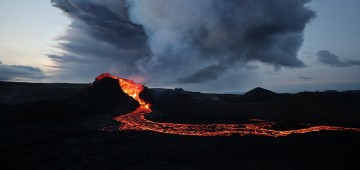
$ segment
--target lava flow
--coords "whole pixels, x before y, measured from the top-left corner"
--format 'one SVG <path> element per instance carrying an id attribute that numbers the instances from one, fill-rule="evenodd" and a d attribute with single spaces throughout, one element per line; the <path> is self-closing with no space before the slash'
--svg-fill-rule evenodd
<path id="1" fill-rule="evenodd" d="M 200 136 L 229 136 L 233 134 L 237 134 L 241 136 L 248 135 L 255 135 L 276 137 L 285 136 L 292 134 L 300 134 L 319 131 L 353 131 L 360 132 L 360 128 L 351 128 L 332 126 L 315 126 L 292 130 L 277 130 L 271 129 L 275 123 L 274 122 L 260 121 L 252 121 L 252 123 L 242 124 L 187 124 L 165 123 L 151 121 L 146 119 L 144 115 L 152 112 L 150 103 L 147 102 L 140 98 L 140 94 L 144 87 L 144 86 L 127 79 L 119 78 L 106 73 L 98 76 L 95 80 L 100 80 L 107 77 L 115 79 L 119 81 L 119 85 L 124 92 L 136 100 L 140 106 L 133 112 L 113 118 L 121 123 L 119 130 L 124 131 L 132 130 L 137 131 L 150 131 L 169 134 Z"/>

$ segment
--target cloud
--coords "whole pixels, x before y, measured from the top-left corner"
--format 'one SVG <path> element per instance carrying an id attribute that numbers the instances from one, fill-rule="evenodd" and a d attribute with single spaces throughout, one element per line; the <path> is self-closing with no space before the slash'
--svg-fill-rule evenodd
<path id="1" fill-rule="evenodd" d="M 224 68 L 232 68 L 237 67 L 239 63 L 251 61 L 259 61 L 273 65 L 277 68 L 284 67 L 303 67 L 306 65 L 297 58 L 297 53 L 303 41 L 303 31 L 307 23 L 315 16 L 314 12 L 305 7 L 305 2 L 289 0 L 284 1 L 270 0 L 244 1 L 237 1 L 233 0 L 221 1 L 204 0 L 198 1 L 173 1 L 157 0 L 151 1 L 129 0 L 131 19 L 138 24 L 143 26 L 149 36 L 149 43 L 152 54 L 151 59 L 144 64 L 154 72 L 161 72 L 165 68 L 177 68 L 176 73 L 187 73 L 182 75 L 179 82 L 187 83 L 196 82 L 204 82 L 211 80 L 221 75 L 229 69 L 220 69 L 213 71 L 209 71 L 208 68 L 214 65 Z M 190 65 L 194 68 L 191 73 L 187 68 L 182 69 L 177 65 Z M 166 71 L 173 76 L 174 71 Z M 201 79 L 201 81 L 193 81 L 197 78 Z M 200 61 L 195 60 L 200 57 Z"/>
<path id="2" fill-rule="evenodd" d="M 298 76 L 299 79 L 304 80 L 313 80 L 314 78 L 313 77 L 303 76 Z"/>
<path id="3" fill-rule="evenodd" d="M 148 55 L 149 51 L 146 43 L 147 37 L 142 27 L 129 21 L 127 14 L 127 7 L 123 1 L 113 0 L 102 1 L 98 0 L 80 1 L 82 0 L 52 0 L 52 5 L 64 11 L 66 15 L 73 20 L 65 34 L 58 38 L 59 43 L 58 48 L 65 52 L 61 53 L 48 55 L 49 59 L 53 61 L 56 70 L 54 73 L 58 79 L 76 82 L 89 81 L 102 72 L 109 72 L 126 76 L 137 73 L 136 62 Z"/>
<path id="4" fill-rule="evenodd" d="M 45 75 L 43 71 L 36 67 L 27 66 L 21 65 L 11 65 L 3 64 L 0 60 L 0 79 L 1 81 L 20 80 L 42 79 L 46 78 L 45 77 Z"/>
<path id="5" fill-rule="evenodd" d="M 249 1 L 227 0 L 222 1 L 214 0 L 179 0 L 175 1 L 159 0 L 146 1 L 140 0 L 109 0 L 105 1 L 97 0 L 82 1 L 78 0 L 52 0 L 52 4 L 62 10 L 73 20 L 66 34 L 59 38 L 59 48 L 66 52 L 58 54 L 50 54 L 49 57 L 59 69 L 57 74 L 69 77 L 74 74 L 82 73 L 95 74 L 105 71 L 117 70 L 122 76 L 141 75 L 147 77 L 149 83 L 157 83 L 174 80 L 178 83 L 203 83 L 211 80 L 215 80 L 224 75 L 247 65 L 246 63 L 255 61 L 265 63 L 273 66 L 277 69 L 284 67 L 301 68 L 306 65 L 297 58 L 297 53 L 303 42 L 303 32 L 307 23 L 315 16 L 315 12 L 305 6 L 308 1 L 300 0 L 261 0 Z"/>
<path id="6" fill-rule="evenodd" d="M 221 65 L 212 65 L 202 69 L 194 74 L 186 77 L 180 78 L 177 81 L 177 82 L 182 83 L 199 83 L 217 79 L 227 68 Z"/>
<path id="7" fill-rule="evenodd" d="M 359 66 L 360 64 L 360 60 L 340 60 L 338 56 L 337 55 L 330 52 L 326 50 L 320 50 L 316 53 L 318 61 L 322 63 L 333 67 L 337 67 L 339 68 L 344 67 L 355 66 Z"/>
<path id="8" fill-rule="evenodd" d="M 345 61 L 348 65 L 353 66 L 359 66 L 360 64 L 360 60 L 354 60 L 350 59 Z"/>

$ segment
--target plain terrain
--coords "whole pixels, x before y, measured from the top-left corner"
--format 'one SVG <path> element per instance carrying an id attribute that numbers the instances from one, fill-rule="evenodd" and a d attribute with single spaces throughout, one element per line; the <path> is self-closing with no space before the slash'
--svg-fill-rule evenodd
<path id="1" fill-rule="evenodd" d="M 353 132 L 320 132 L 276 138 L 259 136 L 201 137 L 170 135 L 148 132 L 120 132 L 116 130 L 119 124 L 111 118 L 118 115 L 127 113 L 136 108 L 138 104 L 123 93 L 116 82 L 110 79 L 95 83 L 91 86 L 87 84 L 37 84 L 0 82 L 0 166 L 5 169 L 77 169 L 81 168 L 102 169 L 316 169 L 358 169 L 360 165 L 360 134 Z M 278 94 L 261 88 L 257 88 L 243 95 L 219 94 L 205 94 L 194 92 L 188 92 L 181 89 L 148 89 L 142 95 L 154 105 L 153 112 L 146 117 L 156 121 L 184 123 L 228 123 L 245 122 L 252 118 L 258 118 L 274 120 L 282 127 L 297 126 L 299 122 L 309 122 L 315 124 L 327 124 L 354 127 L 359 127 L 360 119 L 359 91 L 337 92 L 333 91 L 321 92 L 303 92 L 295 94 Z"/>

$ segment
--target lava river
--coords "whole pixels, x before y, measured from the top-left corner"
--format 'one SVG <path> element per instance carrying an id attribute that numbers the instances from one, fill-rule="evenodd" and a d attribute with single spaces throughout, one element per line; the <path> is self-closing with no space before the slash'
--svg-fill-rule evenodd
<path id="1" fill-rule="evenodd" d="M 254 120 L 250 123 L 244 124 L 187 124 L 165 123 L 151 121 L 146 119 L 144 115 L 152 112 L 150 103 L 147 102 L 140 98 L 140 93 L 144 88 L 144 86 L 127 79 L 119 78 L 106 73 L 98 76 L 95 80 L 100 80 L 104 78 L 112 78 L 118 80 L 120 88 L 127 94 L 136 100 L 140 106 L 133 112 L 113 118 L 121 123 L 119 129 L 121 131 L 127 131 L 131 130 L 138 131 L 150 131 L 169 134 L 200 136 L 229 136 L 232 134 L 237 134 L 241 136 L 248 135 L 255 135 L 276 137 L 285 136 L 292 134 L 300 134 L 319 131 L 353 131 L 360 132 L 360 128 L 351 128 L 332 126 L 313 126 L 299 129 L 289 130 L 277 130 L 271 129 L 275 123 L 261 120 Z"/>

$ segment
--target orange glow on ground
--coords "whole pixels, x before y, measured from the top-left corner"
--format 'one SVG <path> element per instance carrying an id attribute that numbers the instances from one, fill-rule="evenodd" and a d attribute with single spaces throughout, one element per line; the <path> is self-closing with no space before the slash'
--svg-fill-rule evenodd
<path id="1" fill-rule="evenodd" d="M 256 119 L 250 121 L 250 123 L 242 124 L 187 124 L 165 123 L 151 121 L 146 119 L 144 115 L 152 112 L 150 107 L 151 105 L 140 98 L 139 94 L 145 87 L 130 80 L 119 78 L 106 73 L 98 76 L 95 80 L 100 80 L 103 78 L 107 77 L 119 80 L 119 84 L 124 92 L 139 102 L 140 107 L 130 113 L 113 118 L 121 123 L 119 130 L 124 131 L 132 130 L 137 131 L 150 131 L 169 134 L 187 135 L 194 136 L 228 136 L 235 134 L 242 136 L 247 135 L 254 135 L 275 137 L 286 136 L 293 134 L 300 134 L 321 131 L 351 131 L 360 132 L 360 128 L 351 128 L 332 126 L 313 126 L 299 129 L 289 130 L 277 130 L 271 129 L 275 123 Z"/>

